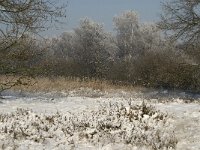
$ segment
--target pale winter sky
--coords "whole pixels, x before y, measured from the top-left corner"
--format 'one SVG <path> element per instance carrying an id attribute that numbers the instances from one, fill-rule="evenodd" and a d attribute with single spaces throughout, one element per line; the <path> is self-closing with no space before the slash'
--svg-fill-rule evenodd
<path id="1" fill-rule="evenodd" d="M 96 21 L 96 22 L 103 23 L 106 30 L 111 31 L 112 31 L 113 27 L 113 23 L 112 21 L 114 16 L 121 14 L 123 11 L 130 10 L 136 11 L 139 15 L 142 22 L 151 22 L 158 21 L 159 19 L 159 15 L 161 11 L 161 2 L 165 0 L 61 0 L 64 4 L 68 1 L 67 13 L 67 16 L 66 20 L 62 20 L 67 24 L 60 25 L 63 26 L 57 29 L 57 30 L 53 29 L 46 34 L 51 35 L 58 35 L 65 31 L 70 30 L 78 26 L 81 17 L 82 18 L 87 17 L 92 19 Z"/>

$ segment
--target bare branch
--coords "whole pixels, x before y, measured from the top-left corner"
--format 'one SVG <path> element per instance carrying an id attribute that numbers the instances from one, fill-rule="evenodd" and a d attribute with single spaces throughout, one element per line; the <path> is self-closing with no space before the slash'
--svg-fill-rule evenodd
<path id="1" fill-rule="evenodd" d="M 161 16 L 161 22 L 159 23 L 159 27 L 167 32 L 171 37 L 171 38 L 176 40 L 179 39 L 183 41 L 192 43 L 194 42 L 198 42 L 200 39 L 199 40 L 200 32 L 200 1 L 198 0 L 171 0 L 173 1 L 163 3 L 163 9 L 164 13 Z"/>

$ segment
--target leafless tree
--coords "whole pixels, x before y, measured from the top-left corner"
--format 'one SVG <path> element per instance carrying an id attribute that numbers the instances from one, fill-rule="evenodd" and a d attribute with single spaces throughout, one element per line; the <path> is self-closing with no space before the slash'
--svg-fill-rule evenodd
<path id="1" fill-rule="evenodd" d="M 22 38 L 25 34 L 37 34 L 42 31 L 46 29 L 48 29 L 50 22 L 57 21 L 58 17 L 64 17 L 65 15 L 65 7 L 64 5 L 58 6 L 57 3 L 60 3 L 56 0 L 0 0 L 0 51 L 5 50 L 12 46 L 16 44 L 18 39 Z"/>
<path id="2" fill-rule="evenodd" d="M 163 5 L 163 13 L 161 16 L 161 21 L 159 24 L 160 27 L 166 31 L 172 38 L 174 40 L 180 39 L 182 41 L 191 43 L 195 43 L 199 42 L 200 34 L 200 1 L 198 0 L 169 0 L 168 2 L 164 2 Z"/>
<path id="3" fill-rule="evenodd" d="M 6 74 L 15 73 L 18 71 L 11 68 L 7 69 L 9 68 L 6 67 L 4 62 L 9 60 L 10 59 L 8 54 L 11 50 L 23 47 L 19 46 L 21 41 L 23 41 L 24 37 L 31 36 L 39 35 L 41 31 L 43 31 L 51 27 L 52 27 L 52 23 L 56 23 L 59 22 L 59 18 L 66 17 L 66 5 L 62 4 L 59 0 L 0 0 L 0 71 L 2 72 L 6 72 Z M 0 83 L 0 92 L 4 89 L 4 85 Z M 24 51 L 22 50 L 20 49 L 20 51 Z M 5 85 L 8 83 L 4 83 Z"/>

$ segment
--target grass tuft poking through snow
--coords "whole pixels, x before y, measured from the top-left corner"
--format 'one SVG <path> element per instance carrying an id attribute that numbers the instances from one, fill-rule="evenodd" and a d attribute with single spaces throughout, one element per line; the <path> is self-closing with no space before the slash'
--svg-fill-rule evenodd
<path id="1" fill-rule="evenodd" d="M 15 112 L 10 114 L 0 114 L 0 149 L 33 149 L 37 148 L 38 150 L 43 149 L 78 149 L 85 144 L 85 149 L 89 148 L 98 149 L 102 149 L 111 144 L 120 144 L 125 149 L 136 147 L 140 149 L 143 147 L 154 150 L 165 149 L 176 149 L 177 140 L 173 132 L 173 128 L 170 124 L 170 118 L 168 115 L 157 110 L 154 107 L 143 102 L 141 104 L 135 105 L 130 101 L 126 103 L 116 103 L 102 104 L 98 110 L 75 113 L 68 113 L 66 114 L 57 112 L 57 113 L 51 115 L 34 113 L 33 111 L 25 109 L 19 109 Z"/>

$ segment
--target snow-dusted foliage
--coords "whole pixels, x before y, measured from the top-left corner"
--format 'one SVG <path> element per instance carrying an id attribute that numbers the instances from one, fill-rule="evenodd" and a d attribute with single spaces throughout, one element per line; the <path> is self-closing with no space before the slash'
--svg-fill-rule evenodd
<path id="1" fill-rule="evenodd" d="M 127 11 L 129 12 L 125 12 L 121 15 L 114 18 L 113 20 L 115 24 L 115 29 L 117 32 L 117 36 L 118 44 L 120 51 L 120 56 L 122 57 L 133 54 L 133 48 L 135 48 L 136 44 L 140 44 L 138 43 L 136 43 L 136 39 L 140 38 L 139 37 L 139 21 L 138 16 L 135 12 L 131 11 Z"/>
<path id="2" fill-rule="evenodd" d="M 113 45 L 112 36 L 106 32 L 105 32 L 102 24 L 99 24 L 87 18 L 80 20 L 80 24 L 78 28 L 75 28 L 75 37 L 74 39 L 76 44 L 74 45 L 75 61 L 79 63 L 84 69 L 85 75 L 88 76 L 94 75 L 100 77 L 108 70 L 109 61 L 113 59 L 112 57 L 114 51 L 112 51 L 114 47 Z"/>
<path id="3" fill-rule="evenodd" d="M 23 109 L 19 109 L 15 112 L 10 114 L 0 114 L 0 145 L 1 149 L 35 149 L 33 148 L 42 149 L 63 149 L 77 148 L 84 143 L 91 146 L 94 149 L 103 147 L 110 144 L 120 144 L 125 146 L 125 148 L 137 146 L 139 148 L 146 147 L 146 149 L 175 149 L 177 142 L 176 138 L 173 133 L 173 128 L 170 124 L 170 119 L 168 115 L 157 110 L 153 107 L 144 103 L 137 105 L 131 103 L 131 101 L 125 104 L 119 103 L 102 104 L 98 110 L 81 112 L 75 114 L 71 113 L 66 114 L 58 112 L 54 114 L 39 114 L 29 110 Z"/>
<path id="4" fill-rule="evenodd" d="M 144 24 L 140 23 L 139 19 L 138 14 L 133 11 L 125 11 L 125 12 L 118 16 L 114 17 L 115 31 L 116 29 L 117 35 L 117 42 L 119 49 L 119 56 L 122 57 L 135 57 L 139 55 L 144 55 L 145 51 L 152 49 L 152 47 L 158 45 L 161 40 L 159 31 L 155 24 Z"/>
<path id="5" fill-rule="evenodd" d="M 109 65 L 114 61 L 117 49 L 116 43 L 115 39 L 111 33 L 105 31 L 103 25 L 96 22 L 88 18 L 80 19 L 80 23 L 78 27 L 74 28 L 74 30 L 70 32 L 64 32 L 60 37 L 54 38 L 50 40 L 49 50 L 51 54 L 47 61 L 50 65 L 46 64 L 46 68 L 50 68 L 51 65 L 53 70 L 54 74 L 58 74 L 72 76 L 78 76 L 97 77 L 101 78 L 105 76 L 109 69 Z"/>

